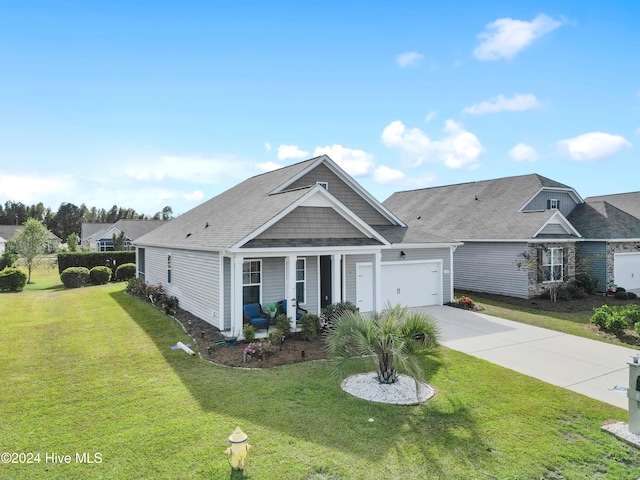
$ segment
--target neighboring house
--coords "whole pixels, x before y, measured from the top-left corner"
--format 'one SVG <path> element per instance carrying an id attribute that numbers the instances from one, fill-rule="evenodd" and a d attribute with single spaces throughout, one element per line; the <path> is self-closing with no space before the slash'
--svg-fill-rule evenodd
<path id="1" fill-rule="evenodd" d="M 125 249 L 133 249 L 133 242 L 140 237 L 165 224 L 168 221 L 154 220 L 126 220 L 122 219 L 113 224 L 97 223 L 83 223 L 81 229 L 82 235 L 81 242 L 81 246 L 88 248 L 92 251 L 114 251 L 114 234 L 117 239 L 121 233 L 124 234 L 124 243 Z"/>
<path id="2" fill-rule="evenodd" d="M 4 239 L 5 242 L 4 245 L 0 239 L 0 254 L 4 249 L 6 243 L 12 239 L 18 231 L 25 227 L 21 225 L 0 225 L 0 238 Z M 45 251 L 48 253 L 52 253 L 57 251 L 62 242 L 60 238 L 48 230 L 49 236 L 49 241 Z"/>
<path id="3" fill-rule="evenodd" d="M 582 236 L 566 217 L 584 201 L 573 188 L 535 174 L 461 184 L 397 192 L 383 202 L 384 206 L 395 212 L 409 227 L 422 229 L 465 243 L 454 251 L 455 288 L 524 298 L 528 298 L 541 294 L 552 283 L 564 281 L 575 276 L 576 256 L 576 242 L 582 240 Z"/>
<path id="4" fill-rule="evenodd" d="M 361 311 L 381 310 L 387 301 L 410 306 L 438 305 L 451 301 L 453 293 L 452 257 L 456 242 L 429 233 L 420 227 L 407 226 L 392 211 L 381 204 L 326 155 L 250 178 L 136 240 L 138 276 L 150 284 L 162 284 L 167 294 L 177 297 L 181 307 L 223 330 L 239 336 L 243 322 L 243 305 L 254 303 L 267 304 L 287 300 L 287 313 L 294 327 L 296 322 L 296 303 L 311 313 L 319 314 L 326 305 L 347 300 L 357 305 Z"/>
<path id="5" fill-rule="evenodd" d="M 7 241 L 2 237 L 0 235 L 0 254 L 2 254 L 4 252 Z"/>
<path id="6" fill-rule="evenodd" d="M 627 289 L 640 289 L 640 192 L 636 192 L 585 198 L 585 203 L 576 207 L 567 217 L 585 238 L 578 246 L 578 253 L 583 257 L 589 259 L 590 274 L 598 279 L 600 288 L 604 290 L 613 283 Z"/>

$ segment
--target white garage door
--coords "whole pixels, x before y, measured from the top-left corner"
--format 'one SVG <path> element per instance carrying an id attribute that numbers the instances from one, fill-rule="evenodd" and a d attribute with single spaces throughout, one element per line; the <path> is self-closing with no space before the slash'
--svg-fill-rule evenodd
<path id="1" fill-rule="evenodd" d="M 640 289 L 640 253 L 619 253 L 614 255 L 614 281 L 616 285 L 628 289 Z"/>
<path id="2" fill-rule="evenodd" d="M 412 307 L 442 304 L 442 275 L 440 262 L 400 262 L 396 263 L 383 263 L 381 267 L 382 275 L 382 305 L 388 303 Z M 357 305 L 361 311 L 373 311 L 373 277 L 371 264 L 358 264 L 356 289 Z"/>

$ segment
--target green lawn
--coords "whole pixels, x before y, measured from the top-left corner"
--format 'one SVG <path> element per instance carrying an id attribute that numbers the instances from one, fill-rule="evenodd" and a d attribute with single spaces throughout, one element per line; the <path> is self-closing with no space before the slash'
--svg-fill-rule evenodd
<path id="1" fill-rule="evenodd" d="M 515 305 L 506 301 L 474 292 L 456 291 L 456 296 L 465 295 L 469 296 L 477 303 L 481 304 L 485 309 L 482 313 L 514 321 L 600 341 L 640 349 L 640 346 L 624 343 L 611 335 L 599 335 L 591 329 L 585 328 L 593 314 L 592 305 L 570 311 L 548 311 L 520 305 Z M 597 305 L 608 303 L 611 304 L 611 299 L 602 298 L 602 302 Z"/>
<path id="2" fill-rule="evenodd" d="M 312 362 L 263 371 L 222 368 L 168 347 L 179 341 L 189 341 L 178 324 L 146 303 L 123 294 L 123 283 L 65 291 L 51 278 L 38 272 L 34 277 L 35 284 L 21 293 L 0 293 L 0 376 L 3 384 L 0 393 L 0 452 L 39 452 L 40 464 L 0 464 L 0 479 L 130 479 L 232 478 L 329 480 L 350 479 L 593 478 L 640 478 L 640 452 L 599 429 L 606 420 L 627 420 L 625 411 L 444 348 L 438 361 L 431 361 L 429 381 L 438 394 L 424 407 L 399 407 L 369 403 L 343 393 L 326 362 Z M 232 474 L 225 453 L 229 435 L 240 425 L 252 446 L 245 475 Z M 76 452 L 92 460 L 101 459 L 100 463 L 76 464 Z M 54 456 L 71 455 L 71 464 L 50 463 Z"/>

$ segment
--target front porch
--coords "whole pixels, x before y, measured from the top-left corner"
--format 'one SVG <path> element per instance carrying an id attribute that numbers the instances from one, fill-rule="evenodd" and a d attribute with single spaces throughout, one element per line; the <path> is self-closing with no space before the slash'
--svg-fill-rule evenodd
<path id="1" fill-rule="evenodd" d="M 292 331 L 298 331 L 297 319 L 305 312 L 320 315 L 323 308 L 331 304 L 346 301 L 356 302 L 356 262 L 367 261 L 379 266 L 373 270 L 380 271 L 381 251 L 369 251 L 347 252 L 326 251 L 322 252 L 302 252 L 286 255 L 263 254 L 259 256 L 236 255 L 224 257 L 223 277 L 222 282 L 224 293 L 223 311 L 224 319 L 224 331 L 227 335 L 242 338 L 242 330 L 245 323 L 245 306 L 250 305 L 255 312 L 258 308 L 268 317 L 268 304 L 278 304 L 284 301 L 285 309 L 281 308 L 265 326 L 258 319 L 256 327 L 256 338 L 265 338 L 275 327 L 275 315 L 283 313 L 289 317 Z M 381 283 L 373 281 L 371 298 L 381 298 L 380 292 L 376 295 L 376 286 Z"/>

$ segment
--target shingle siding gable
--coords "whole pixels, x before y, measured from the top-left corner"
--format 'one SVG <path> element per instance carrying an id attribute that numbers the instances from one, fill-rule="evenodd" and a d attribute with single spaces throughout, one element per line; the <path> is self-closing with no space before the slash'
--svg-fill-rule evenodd
<path id="1" fill-rule="evenodd" d="M 391 225 L 392 223 L 378 211 L 356 191 L 352 187 L 347 184 L 324 164 L 320 164 L 312 170 L 288 186 L 287 189 L 294 189 L 316 184 L 318 182 L 328 182 L 328 191 L 363 220 L 370 225 Z"/>
<path id="2" fill-rule="evenodd" d="M 314 238 L 365 238 L 364 234 L 334 210 L 330 208 L 320 207 L 308 207 L 302 206 L 296 208 L 292 212 L 262 233 L 255 238 L 258 239 L 291 239 Z"/>

